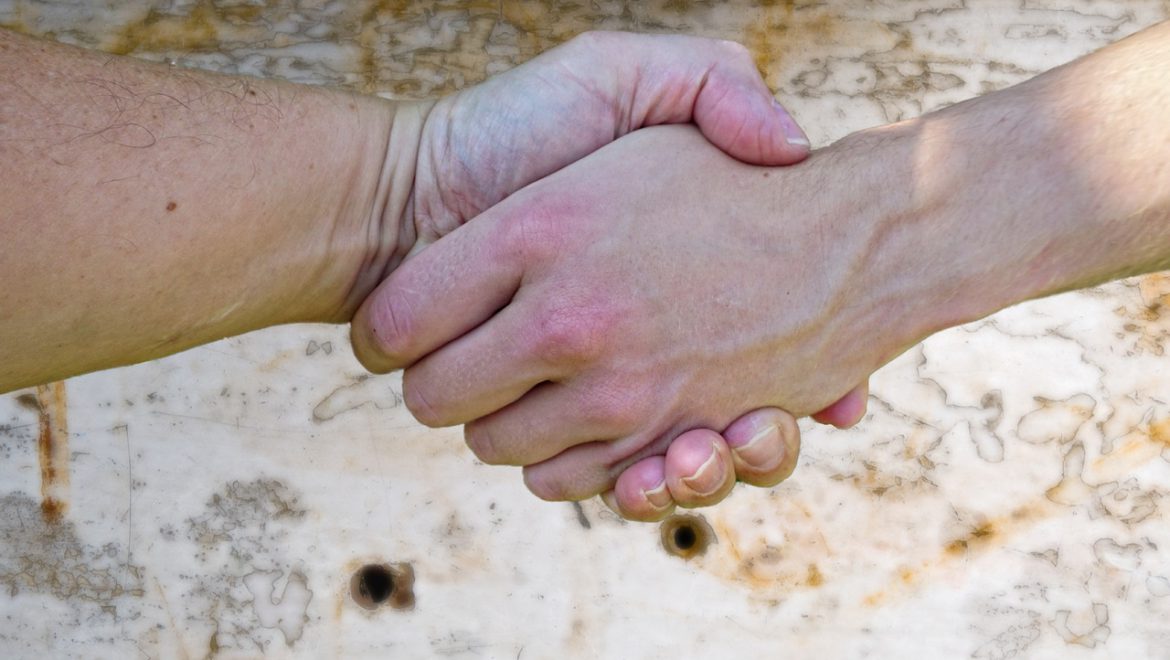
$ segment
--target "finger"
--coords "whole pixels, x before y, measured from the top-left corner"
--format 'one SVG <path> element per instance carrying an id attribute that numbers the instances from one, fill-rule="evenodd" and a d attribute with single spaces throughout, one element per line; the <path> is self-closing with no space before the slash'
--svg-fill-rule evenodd
<path id="1" fill-rule="evenodd" d="M 775 408 L 767 408 L 754 411 L 739 418 L 724 431 L 723 436 L 730 449 L 736 476 L 741 481 L 758 487 L 771 487 L 789 477 L 795 469 L 799 457 L 800 433 L 795 418 L 786 412 Z"/>
<path id="2" fill-rule="evenodd" d="M 556 456 L 568 448 L 605 438 L 620 437 L 627 429 L 628 421 L 597 406 L 595 397 L 582 396 L 573 386 L 554 383 L 542 383 L 517 402 L 487 416 L 467 423 L 464 428 L 467 444 L 481 461 L 495 465 L 532 465 Z"/>
<path id="3" fill-rule="evenodd" d="M 565 353 L 574 348 L 563 345 L 572 338 L 551 330 L 551 323 L 546 323 L 542 299 L 554 297 L 563 301 L 569 295 L 547 296 L 537 287 L 529 287 L 488 322 L 435 351 L 405 371 L 403 386 L 408 406 L 420 421 L 430 426 L 447 426 L 465 423 L 491 415 L 518 400 L 540 383 L 569 374 L 570 362 L 559 360 L 555 353 Z M 543 390 L 510 414 L 503 415 L 501 432 L 523 446 L 531 446 L 529 429 L 536 432 L 541 441 L 556 440 L 544 428 L 552 419 L 565 426 L 564 414 L 579 412 L 577 402 L 569 400 L 564 389 Z M 531 463 L 552 456 L 554 452 L 519 464 Z M 533 420 L 533 414 L 547 415 L 547 419 Z M 552 392 L 562 392 L 559 399 Z"/>
<path id="4" fill-rule="evenodd" d="M 793 164 L 806 158 L 810 150 L 810 143 L 806 135 L 789 113 L 773 96 L 754 69 L 734 62 L 724 62 L 716 66 L 706 80 L 697 98 L 694 111 L 694 121 L 707 139 L 730 156 L 751 164 L 774 166 Z"/>
<path id="5" fill-rule="evenodd" d="M 507 303 L 518 288 L 522 272 L 521 261 L 501 231 L 503 217 L 489 212 L 475 222 L 464 225 L 443 240 L 404 262 L 363 302 L 352 321 L 351 337 L 355 355 L 366 368 L 375 373 L 382 373 L 406 366 L 478 325 Z"/>
<path id="6" fill-rule="evenodd" d="M 666 485 L 675 503 L 685 508 L 708 506 L 722 501 L 731 491 L 734 486 L 736 477 L 730 451 L 722 436 L 712 430 L 699 429 L 685 432 L 672 441 L 665 457 Z"/>
<path id="7" fill-rule="evenodd" d="M 601 47 L 621 54 L 626 66 L 622 68 L 615 98 L 626 106 L 620 116 L 629 116 L 628 131 L 659 124 L 694 122 L 710 142 L 733 157 L 757 165 L 787 165 L 801 161 L 809 155 L 809 140 L 788 112 L 778 103 L 762 78 L 749 51 L 739 43 L 675 35 L 649 37 L 622 33 L 597 33 L 584 38 L 602 41 Z"/>
<path id="8" fill-rule="evenodd" d="M 618 478 L 613 490 L 603 493 L 602 498 L 610 508 L 624 518 L 635 521 L 650 522 L 661 520 L 670 514 L 674 509 L 675 504 L 665 483 L 665 459 L 660 456 L 646 458 L 625 469 Z"/>
<path id="9" fill-rule="evenodd" d="M 663 436 L 652 442 L 640 435 L 626 437 L 616 441 L 597 441 L 578 444 L 567 449 L 547 460 L 524 467 L 523 474 L 526 487 L 537 496 L 548 501 L 581 500 L 594 496 L 613 488 L 619 475 L 628 467 L 646 458 L 665 454 L 670 441 L 669 436 Z M 643 447 L 635 452 L 630 451 L 636 447 Z"/>
<path id="10" fill-rule="evenodd" d="M 866 413 L 869 386 L 868 380 L 852 390 L 839 400 L 825 409 L 813 415 L 812 418 L 819 423 L 830 425 L 843 429 L 849 428 L 859 423 Z"/>

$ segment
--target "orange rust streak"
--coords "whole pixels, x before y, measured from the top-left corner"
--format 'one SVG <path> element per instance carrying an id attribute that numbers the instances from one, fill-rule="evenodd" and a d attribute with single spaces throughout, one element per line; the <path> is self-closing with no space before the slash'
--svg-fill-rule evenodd
<path id="1" fill-rule="evenodd" d="M 42 513 L 47 522 L 58 522 L 68 509 L 69 473 L 69 450 L 67 420 L 67 405 L 65 385 L 63 380 L 35 388 L 39 420 L 38 455 L 41 477 Z"/>
<path id="2" fill-rule="evenodd" d="M 1154 442 L 1170 447 L 1170 419 L 1167 419 L 1149 423 L 1149 439 Z"/>
<path id="3" fill-rule="evenodd" d="M 1081 501 L 1065 502 L 1066 506 L 1057 507 L 1046 497 L 1019 508 L 1006 515 L 991 519 L 973 528 L 966 534 L 945 544 L 937 557 L 923 562 L 918 570 L 902 569 L 899 581 L 904 587 L 911 586 L 926 572 L 977 552 L 986 550 L 998 542 L 1001 546 L 1007 537 L 1042 519 L 1081 504 Z M 1160 420 L 1134 430 L 1143 437 L 1125 442 L 1109 454 L 1098 457 L 1092 464 L 1092 469 L 1097 472 L 1111 471 L 1121 473 L 1131 472 L 1139 466 L 1162 456 L 1161 447 L 1170 447 L 1170 420 Z M 891 587 L 868 595 L 862 600 L 866 606 L 876 606 L 888 600 L 897 590 L 897 581 Z M 1066 482 L 1063 481 L 1048 492 L 1059 488 Z"/>
<path id="4" fill-rule="evenodd" d="M 1055 506 L 1046 499 L 1037 499 L 1034 503 L 1022 506 L 1003 516 L 993 518 L 972 528 L 964 535 L 945 544 L 937 557 L 922 561 L 918 568 L 902 567 L 898 572 L 896 579 L 886 588 L 865 596 L 862 601 L 863 605 L 873 607 L 883 604 L 898 593 L 911 589 L 918 584 L 924 575 L 949 563 L 966 557 L 975 552 L 988 550 L 994 545 L 1001 545 L 1011 536 L 1062 509 Z"/>

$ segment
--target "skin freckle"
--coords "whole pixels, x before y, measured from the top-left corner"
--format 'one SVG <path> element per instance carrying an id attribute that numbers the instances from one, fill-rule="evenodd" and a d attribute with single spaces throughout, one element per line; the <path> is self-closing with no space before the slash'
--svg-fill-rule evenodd
<path id="1" fill-rule="evenodd" d="M 173 201 L 169 201 L 166 206 L 166 211 L 170 212 L 174 211 L 177 207 L 177 203 Z"/>

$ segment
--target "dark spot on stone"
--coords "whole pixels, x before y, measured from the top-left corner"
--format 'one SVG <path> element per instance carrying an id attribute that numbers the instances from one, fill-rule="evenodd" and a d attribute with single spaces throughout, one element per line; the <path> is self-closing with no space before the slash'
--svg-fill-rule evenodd
<path id="1" fill-rule="evenodd" d="M 586 515 L 582 506 L 579 502 L 574 501 L 570 503 L 574 511 L 578 523 L 582 528 L 587 530 L 591 529 L 591 524 Z"/>
<path id="2" fill-rule="evenodd" d="M 360 606 L 368 610 L 374 610 L 384 605 L 399 610 L 408 610 L 413 608 L 415 601 L 413 591 L 414 573 L 411 564 L 397 563 L 399 564 L 367 564 L 354 573 L 350 582 L 351 597 Z"/>
<path id="3" fill-rule="evenodd" d="M 708 547 L 715 539 L 713 530 L 703 517 L 695 515 L 677 515 L 669 518 L 663 522 L 660 528 L 661 542 L 667 553 L 687 560 L 705 553 Z"/>

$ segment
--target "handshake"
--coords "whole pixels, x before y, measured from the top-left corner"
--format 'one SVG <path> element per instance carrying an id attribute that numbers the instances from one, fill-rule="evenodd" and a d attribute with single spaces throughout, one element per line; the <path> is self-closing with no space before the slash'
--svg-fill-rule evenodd
<path id="1" fill-rule="evenodd" d="M 0 118 L 0 221 L 5 237 L 0 274 L 0 392 L 148 359 L 266 326 L 301 321 L 351 322 L 354 353 L 374 373 L 404 369 L 404 397 L 411 412 L 427 426 L 465 425 L 467 443 L 485 463 L 522 465 L 528 488 L 545 499 L 580 499 L 599 494 L 621 515 L 643 521 L 722 500 L 737 481 L 770 486 L 788 477 L 797 461 L 799 416 L 846 428 L 864 415 L 870 374 L 930 334 L 1032 299 L 1170 267 L 1170 189 L 1163 179 L 1170 152 L 1163 110 L 1169 91 L 1170 23 L 1163 23 L 1024 83 L 906 121 L 860 131 L 810 155 L 808 140 L 762 82 L 746 50 L 736 44 L 679 36 L 589 33 L 504 74 L 436 102 L 392 103 L 339 91 L 188 71 L 110 57 L 0 32 L 0 83 L 12 105 Z"/>
<path id="2" fill-rule="evenodd" d="M 609 506 L 630 519 L 656 520 L 678 506 L 708 506 L 725 498 L 737 479 L 760 486 L 775 485 L 793 472 L 800 434 L 789 411 L 840 426 L 854 425 L 864 412 L 867 376 L 875 360 L 839 355 L 842 347 L 876 352 L 882 343 L 859 335 L 849 293 L 855 274 L 837 254 L 848 242 L 820 199 L 828 182 L 812 162 L 788 170 L 772 169 L 806 160 L 810 143 L 762 82 L 746 49 L 736 44 L 688 37 L 594 33 L 584 35 L 508 72 L 433 104 L 399 105 L 394 129 L 418 133 L 411 197 L 382 220 L 394 241 L 370 261 L 363 281 L 374 285 L 352 320 L 352 343 L 359 360 L 374 373 L 404 369 L 404 397 L 411 414 L 430 427 L 464 424 L 468 446 L 485 463 L 523 466 L 527 487 L 543 499 L 582 499 L 601 493 Z"/>

